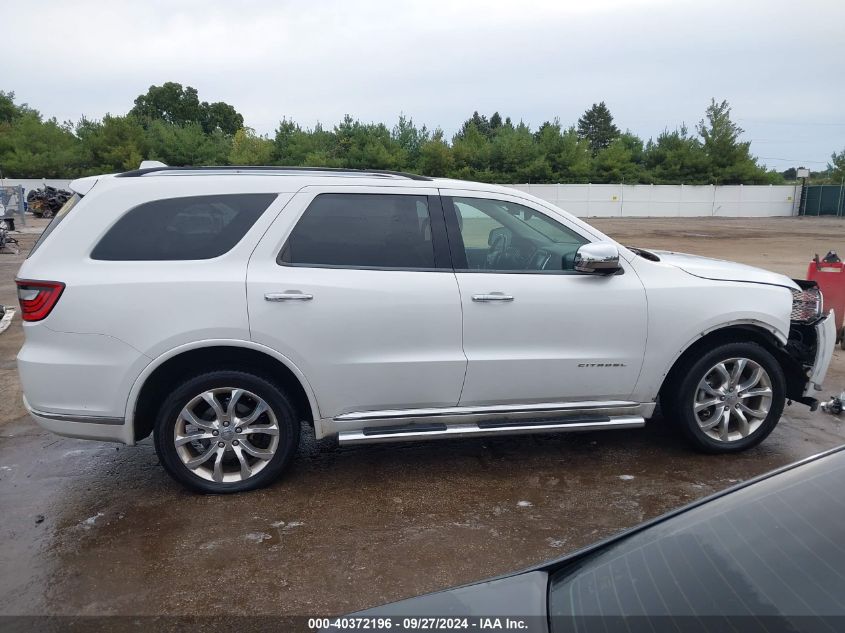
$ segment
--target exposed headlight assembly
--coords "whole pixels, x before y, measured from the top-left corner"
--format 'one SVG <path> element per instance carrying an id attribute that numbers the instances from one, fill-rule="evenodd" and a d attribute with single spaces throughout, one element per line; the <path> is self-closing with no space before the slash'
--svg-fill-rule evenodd
<path id="1" fill-rule="evenodd" d="M 823 309 L 823 297 L 819 288 L 815 286 L 798 290 L 794 289 L 791 291 L 793 296 L 791 316 L 792 321 L 803 323 L 807 323 L 815 321 L 822 315 Z"/>

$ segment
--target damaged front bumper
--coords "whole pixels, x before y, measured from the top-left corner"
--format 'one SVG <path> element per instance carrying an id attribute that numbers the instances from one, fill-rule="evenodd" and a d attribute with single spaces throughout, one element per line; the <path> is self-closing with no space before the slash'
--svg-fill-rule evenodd
<path id="1" fill-rule="evenodd" d="M 816 409 L 819 403 L 815 396 L 820 391 L 831 361 L 836 341 L 836 329 L 834 311 L 824 312 L 824 297 L 817 283 L 812 280 L 793 279 L 797 288 L 791 289 L 793 297 L 788 340 L 784 350 L 785 354 L 782 363 L 786 379 L 787 397 Z"/>
<path id="2" fill-rule="evenodd" d="M 820 391 L 831 361 L 836 341 L 836 330 L 834 314 L 832 308 L 828 314 L 814 325 L 816 337 L 815 356 L 804 392 L 804 397 L 813 397 L 816 391 Z"/>
<path id="3" fill-rule="evenodd" d="M 831 361 L 836 339 L 836 329 L 833 309 L 826 314 L 809 323 L 793 321 L 790 328 L 789 337 L 782 362 L 787 383 L 787 398 L 808 405 L 813 411 L 818 407 L 817 392 L 820 391 Z"/>

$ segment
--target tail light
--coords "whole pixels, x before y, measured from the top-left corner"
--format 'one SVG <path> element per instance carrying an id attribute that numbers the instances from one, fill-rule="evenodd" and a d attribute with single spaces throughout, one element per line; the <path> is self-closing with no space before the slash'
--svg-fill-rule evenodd
<path id="1" fill-rule="evenodd" d="M 60 282 L 46 281 L 16 280 L 19 301 L 21 309 L 21 316 L 24 321 L 40 321 L 47 317 L 53 309 L 65 288 L 65 284 Z"/>

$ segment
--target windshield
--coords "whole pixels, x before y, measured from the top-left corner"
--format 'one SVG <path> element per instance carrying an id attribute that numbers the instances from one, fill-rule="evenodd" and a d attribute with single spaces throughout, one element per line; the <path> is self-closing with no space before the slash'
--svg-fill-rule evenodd
<path id="1" fill-rule="evenodd" d="M 49 235 L 61 222 L 70 212 L 82 198 L 81 194 L 76 193 L 68 199 L 55 215 L 35 243 L 28 256 L 31 256 L 40 246 Z"/>

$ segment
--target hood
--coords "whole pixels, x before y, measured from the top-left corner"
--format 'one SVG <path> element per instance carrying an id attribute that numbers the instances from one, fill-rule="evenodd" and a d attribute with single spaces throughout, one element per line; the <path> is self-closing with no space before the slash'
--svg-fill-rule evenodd
<path id="1" fill-rule="evenodd" d="M 714 259 L 693 255 L 668 251 L 650 251 L 659 256 L 660 261 L 673 265 L 690 274 L 705 279 L 765 284 L 785 287 L 792 289 L 798 289 L 797 284 L 787 276 L 751 266 L 734 262 Z"/>
<path id="2" fill-rule="evenodd" d="M 524 617 L 527 626 L 522 633 L 546 633 L 548 581 L 548 574 L 543 571 L 529 571 L 519 574 L 487 581 L 408 599 L 359 612 L 350 616 L 383 617 L 424 616 L 484 618 Z"/>

